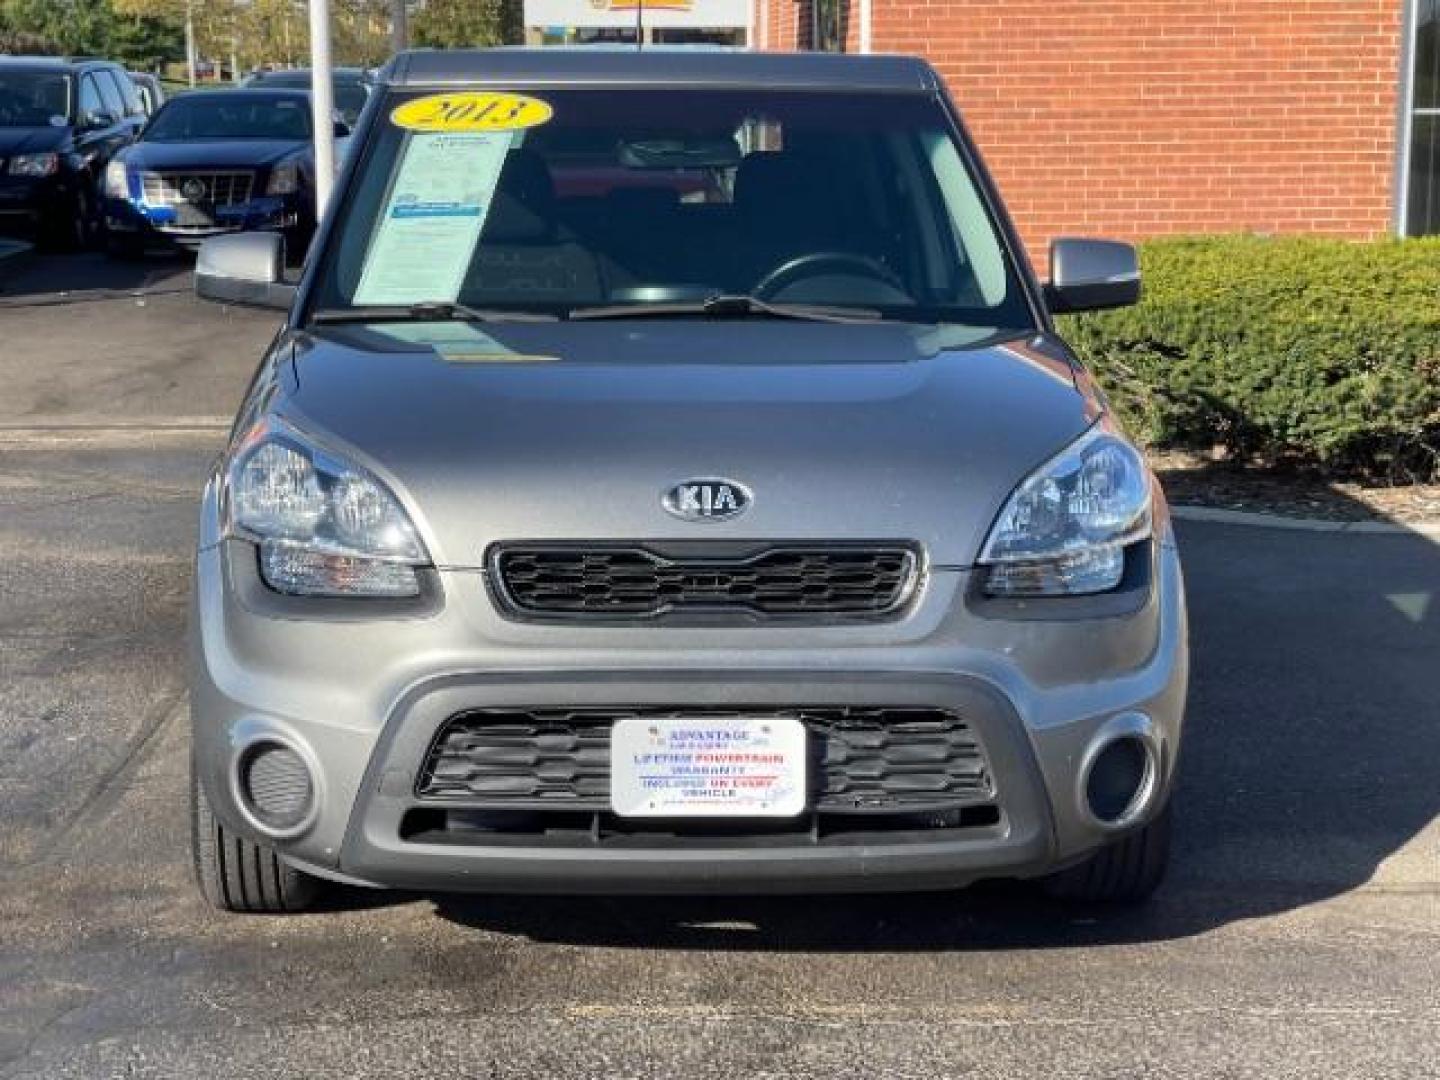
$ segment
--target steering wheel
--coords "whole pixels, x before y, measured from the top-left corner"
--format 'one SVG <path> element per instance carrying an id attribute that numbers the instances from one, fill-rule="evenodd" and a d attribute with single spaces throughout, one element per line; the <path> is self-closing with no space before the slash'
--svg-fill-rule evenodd
<path id="1" fill-rule="evenodd" d="M 751 289 L 751 295 L 758 299 L 769 300 L 798 280 L 826 273 L 854 274 L 879 281 L 902 293 L 906 292 L 903 284 L 894 272 L 876 259 L 855 254 L 838 252 L 816 252 L 791 258 L 765 274 Z"/>

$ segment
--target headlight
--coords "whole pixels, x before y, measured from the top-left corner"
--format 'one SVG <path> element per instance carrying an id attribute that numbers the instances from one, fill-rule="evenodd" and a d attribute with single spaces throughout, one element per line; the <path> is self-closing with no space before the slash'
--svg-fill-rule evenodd
<path id="1" fill-rule="evenodd" d="M 270 587 L 282 593 L 317 596 L 412 597 L 421 592 L 417 570 L 430 560 L 408 515 L 385 485 L 369 472 L 310 443 L 302 434 L 272 419 L 253 428 L 231 460 L 224 479 L 226 534 L 259 543 L 261 575 Z"/>
<path id="2" fill-rule="evenodd" d="M 111 161 L 105 169 L 103 181 L 103 188 L 105 196 L 121 199 L 129 198 L 129 187 L 126 167 L 123 161 Z"/>
<path id="3" fill-rule="evenodd" d="M 1152 535 L 1151 487 L 1148 472 L 1139 452 L 1102 422 L 1031 474 L 1010 497 L 982 549 L 979 562 L 985 566 L 985 592 L 998 596 L 1056 596 L 1101 593 L 1118 587 L 1124 573 L 1125 547 Z"/>
<path id="4" fill-rule="evenodd" d="M 297 164 L 293 162 L 287 162 L 276 166 L 271 170 L 266 188 L 266 195 L 277 195 L 290 194 L 296 192 L 299 186 L 299 169 Z"/>
<path id="5" fill-rule="evenodd" d="M 51 152 L 16 155 L 10 159 L 9 172 L 13 175 L 33 177 L 42 177 L 52 175 L 59 170 L 59 154 Z"/>

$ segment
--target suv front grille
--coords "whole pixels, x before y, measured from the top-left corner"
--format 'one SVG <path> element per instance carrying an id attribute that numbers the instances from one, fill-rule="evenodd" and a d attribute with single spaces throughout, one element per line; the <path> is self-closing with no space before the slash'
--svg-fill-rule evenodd
<path id="1" fill-rule="evenodd" d="M 673 613 L 724 613 L 766 617 L 828 616 L 881 617 L 898 611 L 912 594 L 919 573 L 915 550 L 900 544 L 814 545 L 774 545 L 731 556 L 703 548 L 661 550 L 639 545 L 522 545 L 505 546 L 492 555 L 491 568 L 501 601 L 513 616 L 537 618 L 605 617 L 627 619 L 653 618 Z"/>
<path id="2" fill-rule="evenodd" d="M 819 813 L 937 812 L 990 803 L 994 797 L 993 781 L 978 735 L 959 715 L 947 710 L 910 707 L 776 707 L 724 710 L 654 707 L 626 709 L 478 709 L 456 715 L 440 729 L 417 779 L 416 794 L 424 800 L 461 801 L 470 808 L 608 811 L 610 730 L 614 722 L 626 717 L 684 717 L 688 719 L 789 717 L 801 719 L 808 731 L 810 807 Z"/>

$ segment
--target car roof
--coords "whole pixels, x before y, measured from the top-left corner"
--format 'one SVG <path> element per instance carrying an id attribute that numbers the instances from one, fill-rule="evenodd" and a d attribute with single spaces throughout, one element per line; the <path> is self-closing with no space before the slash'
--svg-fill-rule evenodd
<path id="1" fill-rule="evenodd" d="M 290 87 L 243 86 L 229 89 L 199 89 L 178 94 L 171 100 L 234 100 L 238 98 L 279 100 L 301 98 L 308 99 L 311 93 L 304 88 Z"/>
<path id="2" fill-rule="evenodd" d="M 74 61 L 62 57 L 40 56 L 16 56 L 0 55 L 0 66 L 29 68 L 35 70 L 61 72 L 69 72 L 86 62 Z"/>
<path id="3" fill-rule="evenodd" d="M 907 56 L 812 53 L 772 53 L 735 50 L 655 47 L 614 49 L 589 47 L 554 47 L 529 49 L 416 50 L 397 55 L 380 74 L 379 82 L 398 87 L 431 85 L 528 83 L 669 85 L 699 87 L 732 87 L 933 92 L 938 84 L 932 68 L 922 59 Z"/>
<path id="4" fill-rule="evenodd" d="M 74 56 L 69 57 L 55 56 L 28 56 L 0 54 L 0 67 L 23 68 L 35 71 L 75 75 L 90 71 L 102 69 L 128 73 L 122 64 L 117 61 L 96 57 Z"/>
<path id="5" fill-rule="evenodd" d="M 310 78 L 312 69 L 306 68 L 290 68 L 255 72 L 249 77 L 253 81 L 259 83 L 284 78 Z M 332 71 L 332 78 L 364 78 L 367 69 L 355 67 L 334 67 Z"/>

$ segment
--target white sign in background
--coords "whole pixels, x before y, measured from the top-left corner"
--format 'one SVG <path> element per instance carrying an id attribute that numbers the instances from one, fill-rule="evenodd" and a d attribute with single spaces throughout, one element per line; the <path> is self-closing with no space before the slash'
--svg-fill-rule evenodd
<path id="1" fill-rule="evenodd" d="M 589 29 L 618 29 L 634 27 L 637 21 L 636 0 L 525 0 L 525 25 L 532 27 L 565 27 Z M 751 0 L 645 0 L 642 16 L 644 27 L 665 29 L 682 28 L 746 28 L 749 18 Z"/>

